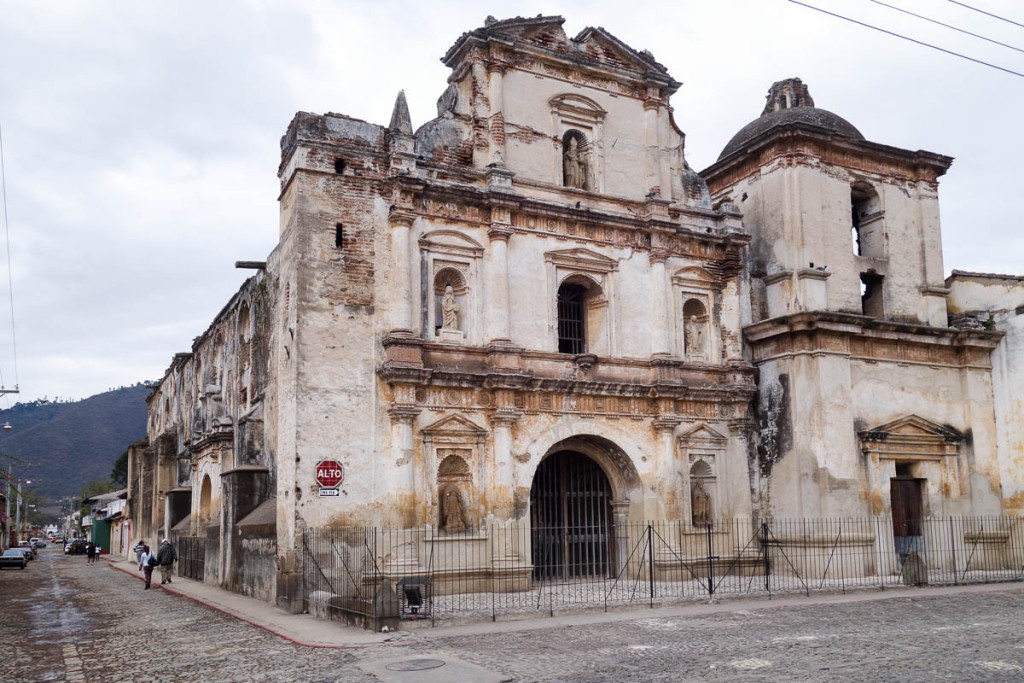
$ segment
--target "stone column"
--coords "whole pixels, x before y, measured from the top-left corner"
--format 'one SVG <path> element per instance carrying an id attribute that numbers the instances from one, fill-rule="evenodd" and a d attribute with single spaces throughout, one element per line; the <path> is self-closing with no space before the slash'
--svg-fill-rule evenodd
<path id="1" fill-rule="evenodd" d="M 612 517 L 614 528 L 616 552 L 616 573 L 621 572 L 625 566 L 629 556 L 630 546 L 628 523 L 628 515 L 629 501 L 618 500 L 611 503 L 612 511 Z"/>
<path id="2" fill-rule="evenodd" d="M 509 213 L 507 209 L 493 208 L 492 213 L 492 224 L 488 232 L 492 252 L 490 286 L 490 297 L 488 309 L 488 326 L 491 331 L 489 344 L 510 344 L 510 320 L 511 314 L 510 305 L 508 261 L 507 247 L 512 232 L 508 219 Z M 494 221 L 494 217 L 504 218 L 504 220 Z"/>
<path id="3" fill-rule="evenodd" d="M 683 519 L 684 503 L 683 499 L 678 495 L 670 496 L 677 484 L 680 466 L 675 454 L 675 429 L 681 423 L 682 418 L 672 412 L 674 400 L 666 398 L 659 398 L 659 414 L 653 421 L 660 447 L 660 462 L 658 466 L 659 471 L 666 473 L 666 482 L 662 494 L 663 498 L 676 498 L 675 508 L 667 506 L 658 513 L 668 519 Z M 653 511 L 647 509 L 646 514 L 649 519 L 653 517 Z"/>
<path id="4" fill-rule="evenodd" d="M 511 449 L 512 445 L 512 426 L 517 418 L 510 416 L 497 414 L 491 419 L 494 455 L 493 462 L 494 466 L 493 493 L 490 497 L 490 510 L 496 519 L 503 522 L 512 519 L 515 483 L 514 466 Z"/>
<path id="5" fill-rule="evenodd" d="M 492 61 L 487 64 L 488 80 L 488 95 L 490 106 L 490 150 L 491 162 L 503 166 L 505 162 L 505 132 L 503 110 L 503 74 L 506 67 L 502 62 Z"/>
<path id="6" fill-rule="evenodd" d="M 662 252 L 652 252 L 650 257 L 651 261 L 651 267 L 649 275 L 649 292 L 651 327 L 650 331 L 651 355 L 671 355 L 670 330 L 665 275 L 665 268 L 666 254 Z"/>
<path id="7" fill-rule="evenodd" d="M 489 510 L 498 521 L 508 521 L 513 519 L 515 487 L 515 463 L 512 456 L 513 426 L 518 419 L 522 417 L 521 413 L 517 412 L 514 403 L 514 391 L 507 389 L 500 389 L 495 392 L 496 411 L 489 417 L 492 427 L 492 475 L 489 482 L 488 503 Z"/>
<path id="8" fill-rule="evenodd" d="M 411 521 L 414 527 L 424 522 L 420 489 L 419 472 L 415 460 L 413 422 L 421 410 L 416 404 L 414 384 L 396 383 L 394 387 L 394 400 L 388 410 L 392 423 L 392 431 L 391 456 L 384 465 L 386 486 L 385 496 L 391 498 L 392 518 L 385 523 L 392 524 L 407 524 Z M 394 503 L 402 499 L 406 493 L 412 510 L 396 510 Z M 424 458 L 429 448 L 430 444 L 424 444 Z"/>
<path id="9" fill-rule="evenodd" d="M 414 326 L 412 274 L 410 258 L 410 235 L 414 217 L 409 211 L 393 210 L 389 216 L 391 231 L 392 268 L 391 333 L 414 335 Z"/>
<path id="10" fill-rule="evenodd" d="M 660 187 L 661 179 L 660 169 L 658 161 L 658 110 L 661 102 L 656 98 L 657 88 L 649 88 L 647 97 L 644 102 L 645 118 L 645 170 L 646 182 L 645 193 L 652 191 L 655 187 L 659 188 L 658 193 L 663 196 L 667 189 Z"/>
<path id="11" fill-rule="evenodd" d="M 665 151 L 669 146 L 670 134 L 670 124 L 667 104 L 663 103 L 658 109 L 658 162 L 660 179 L 661 197 L 667 200 L 672 200 L 672 179 L 669 155 Z"/>

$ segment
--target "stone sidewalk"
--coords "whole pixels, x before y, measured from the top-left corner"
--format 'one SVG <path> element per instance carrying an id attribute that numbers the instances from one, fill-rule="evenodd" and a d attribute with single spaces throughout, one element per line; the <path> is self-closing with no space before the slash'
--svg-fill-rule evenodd
<path id="1" fill-rule="evenodd" d="M 836 594 L 815 594 L 809 596 L 712 600 L 676 606 L 619 610 L 609 612 L 587 611 L 565 613 L 558 616 L 516 620 L 484 621 L 430 627 L 429 622 L 405 623 L 401 632 L 376 633 L 303 614 L 290 614 L 268 603 L 182 577 L 175 577 L 173 584 L 160 586 L 159 571 L 154 571 L 153 587 L 193 600 L 302 646 L 318 648 L 358 648 L 394 641 L 402 637 L 429 636 L 434 638 L 566 628 L 628 621 L 645 618 L 694 617 L 751 610 L 816 605 L 863 603 L 903 598 L 915 598 L 989 592 L 1024 591 L 1024 583 L 1011 583 L 909 588 L 903 587 Z M 133 561 L 109 556 L 102 556 L 112 567 L 142 580 L 142 575 Z"/>

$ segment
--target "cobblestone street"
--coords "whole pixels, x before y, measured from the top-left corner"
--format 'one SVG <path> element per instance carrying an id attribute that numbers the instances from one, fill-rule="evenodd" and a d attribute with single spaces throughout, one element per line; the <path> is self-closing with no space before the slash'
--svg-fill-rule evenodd
<path id="1" fill-rule="evenodd" d="M 141 581 L 101 562 L 88 567 L 82 557 L 67 557 L 49 548 L 26 571 L 6 570 L 0 573 L 0 680 L 57 681 L 310 681 L 575 680 L 602 681 L 695 680 L 740 681 L 1021 680 L 1024 675 L 1024 628 L 1018 619 L 1024 608 L 1024 588 L 1019 584 L 928 594 L 867 593 L 842 602 L 790 606 L 764 601 L 720 605 L 713 613 L 661 610 L 575 616 L 565 619 L 473 625 L 449 629 L 429 627 L 395 635 L 392 641 L 352 648 L 316 648 L 301 646 L 157 586 L 144 592 Z M 433 660 L 434 669 L 407 672 L 388 669 L 387 661 Z M 343 628 L 326 622 L 324 629 Z"/>

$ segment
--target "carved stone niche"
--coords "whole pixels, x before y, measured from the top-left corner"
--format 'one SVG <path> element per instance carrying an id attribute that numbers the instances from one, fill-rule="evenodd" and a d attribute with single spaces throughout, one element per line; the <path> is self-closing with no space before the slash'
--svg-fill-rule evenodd
<path id="1" fill-rule="evenodd" d="M 604 162 L 603 123 L 607 113 L 595 100 L 576 94 L 561 94 L 548 101 L 551 108 L 553 139 L 557 140 L 552 160 L 553 176 L 558 184 L 593 192 L 604 192 Z M 569 147 L 575 141 L 573 154 L 577 158 L 575 163 L 569 160 Z"/>
<path id="2" fill-rule="evenodd" d="M 438 457 L 443 457 L 437 471 L 438 511 L 437 525 L 440 530 L 450 533 L 464 532 L 475 527 L 475 510 L 470 508 L 469 503 L 475 502 L 472 494 L 474 490 L 472 477 L 466 458 L 469 454 L 468 449 L 441 449 L 438 453 Z"/>
<path id="3" fill-rule="evenodd" d="M 483 481 L 483 453 L 488 432 L 457 412 L 442 418 L 420 431 L 426 461 L 432 465 L 427 470 L 433 481 L 425 482 L 426 488 L 432 492 L 434 515 L 440 530 L 455 533 L 476 529 L 482 516 L 477 482 Z"/>
<path id="4" fill-rule="evenodd" d="M 683 510 L 682 518 L 688 520 L 696 527 L 702 527 L 713 522 L 716 516 L 723 516 L 729 512 L 728 502 L 723 498 L 725 489 L 718 487 L 719 470 L 724 460 L 728 438 L 703 423 L 698 423 L 677 437 L 677 450 L 681 462 L 680 473 L 683 478 L 682 490 Z"/>
<path id="5" fill-rule="evenodd" d="M 485 250 L 478 242 L 456 230 L 434 230 L 419 239 L 420 255 L 421 324 L 423 339 L 458 344 L 466 343 L 475 344 L 480 343 L 482 303 L 480 281 L 480 265 Z M 449 309 L 447 323 L 445 313 Z"/>
<path id="6" fill-rule="evenodd" d="M 672 336 L 675 341 L 675 355 L 693 362 L 704 363 L 717 363 L 720 356 L 720 334 L 713 324 L 712 312 L 714 300 L 714 276 L 704 269 L 697 267 L 688 267 L 678 270 L 672 277 L 674 312 L 671 318 L 677 332 Z"/>

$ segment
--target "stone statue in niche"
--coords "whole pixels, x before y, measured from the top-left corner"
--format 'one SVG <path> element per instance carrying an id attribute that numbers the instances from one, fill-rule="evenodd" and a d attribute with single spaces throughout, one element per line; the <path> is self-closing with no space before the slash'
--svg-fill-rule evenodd
<path id="1" fill-rule="evenodd" d="M 463 516 L 463 505 L 457 488 L 450 486 L 443 491 L 441 503 L 441 507 L 443 518 L 440 525 L 446 532 L 451 533 L 464 532 L 466 527 Z"/>
<path id="2" fill-rule="evenodd" d="M 685 342 L 687 355 L 696 356 L 704 355 L 704 338 L 702 326 L 698 320 L 697 315 L 691 315 L 685 326 Z"/>
<path id="3" fill-rule="evenodd" d="M 454 330 L 458 329 L 458 307 L 452 286 L 447 284 L 441 300 L 442 322 L 441 329 Z"/>
<path id="4" fill-rule="evenodd" d="M 694 487 L 691 492 L 691 500 L 692 522 L 694 527 L 701 526 L 705 526 L 710 523 L 711 507 L 710 496 L 704 488 L 703 479 L 697 479 Z"/>
<path id="5" fill-rule="evenodd" d="M 563 164 L 564 186 L 582 189 L 587 189 L 587 177 L 588 167 L 586 155 L 580 151 L 578 142 L 576 137 L 570 137 L 567 145 L 563 154 Z"/>

